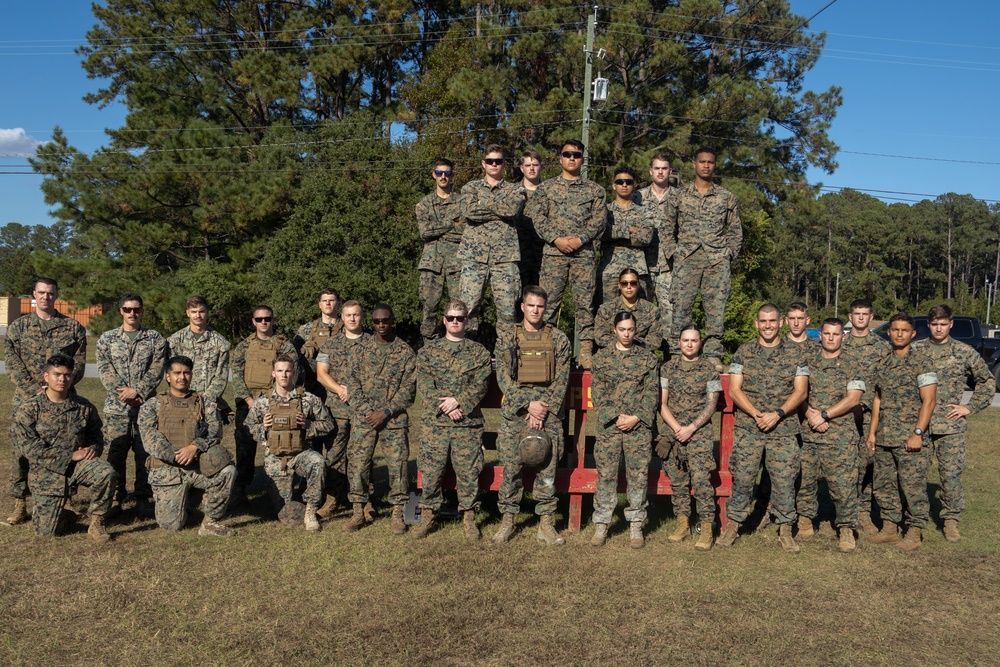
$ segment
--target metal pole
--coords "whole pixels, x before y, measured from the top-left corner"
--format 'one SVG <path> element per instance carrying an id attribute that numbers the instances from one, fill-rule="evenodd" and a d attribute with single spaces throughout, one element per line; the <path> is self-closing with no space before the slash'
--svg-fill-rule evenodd
<path id="1" fill-rule="evenodd" d="M 598 6 L 594 6 L 594 11 L 588 20 L 586 45 L 585 50 L 585 70 L 584 93 L 582 127 L 582 142 L 584 146 L 584 160 L 581 172 L 583 179 L 588 177 L 590 127 L 590 119 L 592 96 L 592 70 L 596 22 Z"/>
<path id="2" fill-rule="evenodd" d="M 835 303 L 835 317 L 839 317 L 839 293 L 840 275 L 839 271 L 836 275 Z"/>

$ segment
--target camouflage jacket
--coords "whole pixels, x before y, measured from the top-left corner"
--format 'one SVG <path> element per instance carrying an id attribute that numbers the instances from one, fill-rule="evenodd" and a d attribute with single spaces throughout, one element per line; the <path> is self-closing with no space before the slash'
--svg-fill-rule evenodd
<path id="1" fill-rule="evenodd" d="M 389 429 L 408 428 L 408 410 L 415 400 L 415 380 L 416 356 L 411 347 L 397 336 L 388 345 L 380 346 L 373 335 L 357 346 L 350 356 L 349 372 L 345 384 L 348 390 L 348 403 L 352 409 L 355 417 L 363 418 L 369 412 L 388 409 L 391 413 L 383 428 Z"/>
<path id="2" fill-rule="evenodd" d="M 660 388 L 667 391 L 667 406 L 673 415 L 682 426 L 693 423 L 701 414 L 704 409 L 709 394 L 722 394 L 722 386 L 719 374 L 714 365 L 703 357 L 691 362 L 684 359 L 678 353 L 660 367 Z"/>
<path id="3" fill-rule="evenodd" d="M 300 326 L 292 342 L 299 354 L 301 359 L 306 362 L 314 377 L 316 368 L 316 358 L 319 350 L 325 342 L 343 330 L 343 321 L 339 318 L 332 324 L 323 323 L 322 318 L 318 318 Z"/>
<path id="4" fill-rule="evenodd" d="M 519 218 L 525 206 L 526 196 L 524 188 L 519 184 L 503 181 L 495 186 L 490 186 L 485 179 L 468 182 L 461 190 L 461 212 L 466 222 L 458 253 L 458 259 L 491 264 L 520 261 L 520 247 L 517 229 Z"/>
<path id="5" fill-rule="evenodd" d="M 492 370 L 490 353 L 478 342 L 466 339 L 456 342 L 441 338 L 430 342 L 421 349 L 417 356 L 416 375 L 416 384 L 423 401 L 421 423 L 427 426 L 460 427 L 483 427 L 483 417 L 479 404 L 485 395 L 488 387 L 488 379 Z M 438 398 L 454 397 L 463 413 L 463 419 L 454 421 L 438 409 Z"/>
<path id="6" fill-rule="evenodd" d="M 808 363 L 810 372 L 808 406 L 819 411 L 826 410 L 843 399 L 849 391 L 859 390 L 864 393 L 867 389 L 863 371 L 852 357 L 843 353 L 832 359 L 823 358 L 821 349 L 814 349 Z M 813 431 L 807 423 L 801 426 L 802 439 L 808 442 L 838 445 L 857 445 L 861 434 L 857 411 L 850 411 L 845 414 L 831 419 L 827 430 L 822 433 Z"/>
<path id="7" fill-rule="evenodd" d="M 996 389 L 995 379 L 983 359 L 976 350 L 966 344 L 949 337 L 949 340 L 942 344 L 936 344 L 927 339 L 913 343 L 912 348 L 923 353 L 930 359 L 938 380 L 935 409 L 930 426 L 930 432 L 935 435 L 966 432 L 968 426 L 966 418 L 952 420 L 947 418 L 950 404 L 961 404 L 965 387 L 967 383 L 975 388 L 967 407 L 973 415 L 991 405 Z"/>
<path id="8" fill-rule="evenodd" d="M 358 339 L 348 338 L 343 332 L 324 343 L 317 355 L 317 363 L 324 363 L 329 365 L 329 374 L 337 383 L 346 385 L 350 367 L 350 357 L 356 346 L 365 343 L 373 336 L 364 331 Z M 349 405 L 341 401 L 338 395 L 327 390 L 326 406 L 335 419 L 349 419 L 354 412 Z"/>
<path id="9" fill-rule="evenodd" d="M 138 422 L 143 447 L 150 456 L 168 463 L 173 462 L 176 449 L 159 429 L 160 394 L 147 400 L 140 408 Z M 215 402 L 203 397 L 203 422 L 199 421 L 196 431 L 197 435 L 193 442 L 201 452 L 207 451 L 211 446 L 221 442 L 222 428 Z M 193 399 L 199 396 L 197 392 L 190 391 L 185 398 Z"/>
<path id="10" fill-rule="evenodd" d="M 786 340 L 781 339 L 775 347 L 764 347 L 757 339 L 743 344 L 732 357 L 729 374 L 742 376 L 742 390 L 758 410 L 768 412 L 778 410 L 794 391 L 794 382 L 797 377 L 810 375 L 809 365 L 802 365 L 803 360 L 799 352 L 791 348 Z M 799 435 L 800 431 L 799 418 L 795 412 L 786 414 L 772 430 L 766 433 L 760 432 L 752 416 L 737 408 L 736 412 L 735 427 L 750 431 L 763 437 L 778 437 Z"/>
<path id="11" fill-rule="evenodd" d="M 645 247 L 645 257 L 647 267 L 651 275 L 670 270 L 670 261 L 674 255 L 676 244 L 675 227 L 667 225 L 666 213 L 669 190 L 661 200 L 652 192 L 651 185 L 636 191 L 633 195 L 633 200 L 644 205 L 653 211 L 656 228 L 652 241 Z"/>
<path id="12" fill-rule="evenodd" d="M 15 320 L 8 328 L 4 343 L 6 369 L 16 389 L 13 401 L 17 405 L 35 395 L 44 388 L 43 373 L 44 366 L 49 357 L 61 353 L 74 358 L 75 364 L 73 385 L 77 384 L 84 376 L 86 360 L 87 337 L 84 327 L 78 322 L 57 312 L 51 320 L 42 321 L 35 312 Z"/>
<path id="13" fill-rule="evenodd" d="M 218 400 L 225 390 L 229 379 L 229 362 L 231 345 L 222 335 L 210 328 L 200 336 L 191 331 L 190 327 L 185 327 L 168 337 L 168 358 L 179 355 L 187 356 L 195 363 L 192 374 L 191 389 L 200 393 L 207 399 L 213 402 Z"/>
<path id="14" fill-rule="evenodd" d="M 547 255 L 564 255 L 554 244 L 555 239 L 566 236 L 579 238 L 583 246 L 567 256 L 594 259 L 594 241 L 600 239 L 605 228 L 607 214 L 605 189 L 589 179 L 566 180 L 561 176 L 542 181 L 530 201 L 529 215 L 533 222 L 538 236 L 546 242 L 543 253 Z"/>
<path id="15" fill-rule="evenodd" d="M 458 270 L 457 253 L 467 223 L 462 216 L 461 194 L 453 194 L 446 198 L 439 197 L 435 191 L 420 200 L 414 209 L 420 237 L 425 244 L 417 269 L 441 273 L 451 270 Z"/>
<path id="16" fill-rule="evenodd" d="M 320 399 L 314 394 L 304 392 L 301 397 L 302 403 L 302 409 L 306 422 L 304 437 L 308 441 L 324 436 L 331 432 L 335 426 L 332 418 Z M 245 423 L 250 433 L 256 441 L 266 443 L 268 438 L 268 431 L 263 424 L 264 417 L 269 413 L 271 404 L 288 403 L 293 397 L 294 392 L 287 397 L 281 397 L 276 388 L 272 388 L 269 392 L 257 398 L 251 408 Z"/>
<path id="17" fill-rule="evenodd" d="M 654 426 L 659 398 L 659 362 L 653 353 L 642 347 L 634 345 L 626 351 L 618 350 L 616 346 L 601 349 L 594 358 L 591 390 L 598 421 L 598 428 L 606 430 L 615 429 L 614 423 L 621 414 L 638 416 L 641 423 L 651 430 Z"/>
<path id="18" fill-rule="evenodd" d="M 104 407 L 104 414 L 137 415 L 139 407 L 131 407 L 118 399 L 118 389 L 125 387 L 135 390 L 144 401 L 155 393 L 163 377 L 167 351 L 167 342 L 157 331 L 143 327 L 138 331 L 134 340 L 129 339 L 121 326 L 101 335 L 97 343 L 96 355 L 99 374 L 107 394 Z"/>
<path id="19" fill-rule="evenodd" d="M 808 365 L 811 360 L 815 358 L 817 351 L 821 349 L 819 342 L 808 338 L 804 341 L 799 342 L 791 340 L 787 335 L 783 338 L 785 343 L 789 347 L 791 352 L 796 355 L 800 361 L 798 365 Z"/>
<path id="20" fill-rule="evenodd" d="M 862 397 L 862 405 L 865 410 L 865 422 L 870 421 L 870 412 L 871 400 L 874 395 L 874 385 L 871 380 L 871 373 L 881 359 L 891 353 L 891 347 L 889 343 L 876 334 L 871 333 L 860 337 L 847 333 L 842 344 L 843 354 L 848 355 L 856 364 L 866 381 L 867 391 Z"/>
<path id="21" fill-rule="evenodd" d="M 620 297 L 613 301 L 603 303 L 599 308 L 595 316 L 594 336 L 597 346 L 608 347 L 616 343 L 616 338 L 612 330 L 614 318 L 619 312 L 634 312 L 636 319 L 636 328 L 635 341 L 653 351 L 660 347 L 662 340 L 662 331 L 661 320 L 658 307 L 651 302 L 641 298 L 637 300 L 635 306 L 631 308 Z"/>
<path id="22" fill-rule="evenodd" d="M 742 243 L 742 229 L 737 198 L 731 192 L 715 184 L 703 195 L 697 190 L 695 183 L 682 187 L 669 189 L 666 210 L 666 228 L 675 230 L 677 241 L 675 256 L 682 259 L 687 257 L 702 246 L 709 255 L 721 255 L 733 260 L 739 255 Z"/>
<path id="23" fill-rule="evenodd" d="M 613 273 L 617 279 L 618 273 L 627 267 L 635 268 L 641 276 L 649 273 L 646 260 L 646 248 L 652 241 L 656 232 L 656 210 L 634 202 L 627 210 L 621 207 L 616 200 L 607 205 L 607 216 L 598 273 L 605 274 Z"/>
<path id="24" fill-rule="evenodd" d="M 501 407 L 501 413 L 504 418 L 513 419 L 526 416 L 530 401 L 542 401 L 548 404 L 549 413 L 561 420 L 565 414 L 564 406 L 569 378 L 572 347 L 566 335 L 553 326 L 552 333 L 555 352 L 555 369 L 553 381 L 548 386 L 521 386 L 516 379 L 517 350 L 516 340 L 504 343 L 504 348 L 499 341 L 495 351 L 497 382 L 503 396 Z"/>
<path id="25" fill-rule="evenodd" d="M 926 386 L 939 384 L 933 362 L 918 349 L 911 348 L 905 356 L 898 357 L 891 353 L 879 361 L 872 374 L 872 381 L 880 398 L 879 418 L 875 441 L 879 446 L 890 448 L 903 446 L 917 425 L 922 404 L 920 389 Z"/>
<path id="26" fill-rule="evenodd" d="M 72 474 L 75 465 L 71 458 L 75 450 L 92 446 L 99 457 L 103 450 L 102 423 L 97 410 L 88 400 L 75 394 L 70 394 L 66 400 L 58 403 L 50 400 L 46 394 L 38 394 L 24 402 L 15 410 L 11 431 L 23 454 L 29 461 L 29 484 L 33 493 L 45 495 L 62 496 L 67 494 L 67 480 Z"/>
<path id="27" fill-rule="evenodd" d="M 299 367 L 298 354 L 293 344 L 284 335 L 278 334 L 264 341 L 258 338 L 256 332 L 241 340 L 233 350 L 231 357 L 231 368 L 234 390 L 234 397 L 238 403 L 253 396 L 245 380 L 246 356 L 251 343 L 275 343 L 274 357 L 285 355 L 290 357 L 296 361 L 296 384 L 299 384 Z"/>

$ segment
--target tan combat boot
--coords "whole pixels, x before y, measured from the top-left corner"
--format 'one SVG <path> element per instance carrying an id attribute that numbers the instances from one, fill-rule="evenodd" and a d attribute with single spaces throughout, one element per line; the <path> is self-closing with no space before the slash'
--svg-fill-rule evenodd
<path id="1" fill-rule="evenodd" d="M 337 506 L 337 500 L 333 494 L 328 494 L 323 505 L 317 512 L 318 516 L 324 519 L 328 519 L 336 512 Z"/>
<path id="2" fill-rule="evenodd" d="M 353 515 L 342 526 L 342 530 L 346 532 L 353 532 L 358 530 L 364 526 L 367 523 L 364 511 L 364 507 L 362 503 L 353 503 Z"/>
<path id="3" fill-rule="evenodd" d="M 466 510 L 463 514 L 463 532 L 466 539 L 470 541 L 478 541 L 481 537 L 481 533 L 476 521 L 476 514 L 475 510 Z"/>
<path id="4" fill-rule="evenodd" d="M 669 542 L 678 543 L 682 542 L 690 537 L 690 532 L 689 517 L 685 515 L 681 515 L 677 517 L 678 522 L 675 530 L 668 538 Z"/>
<path id="5" fill-rule="evenodd" d="M 856 543 L 853 529 L 846 526 L 839 527 L 839 537 L 838 550 L 842 553 L 853 553 L 856 549 Z"/>
<path id="6" fill-rule="evenodd" d="M 959 522 L 954 519 L 946 519 L 944 523 L 944 534 L 947 541 L 952 542 L 958 542 L 961 538 L 959 530 Z"/>
<path id="7" fill-rule="evenodd" d="M 643 548 L 645 543 L 642 528 L 642 521 L 634 521 L 630 523 L 630 537 L 629 546 L 634 549 L 639 549 Z"/>
<path id="8" fill-rule="evenodd" d="M 578 365 L 585 370 L 590 370 L 593 363 L 593 340 L 580 340 L 580 350 L 578 360 Z"/>
<path id="9" fill-rule="evenodd" d="M 871 543 L 893 543 L 899 541 L 899 527 L 894 523 L 887 521 L 883 523 L 882 529 L 875 535 L 868 538 Z"/>
<path id="10" fill-rule="evenodd" d="M 733 546 L 738 537 L 738 532 L 741 526 L 741 523 L 733 520 L 729 520 L 725 531 L 721 534 L 716 542 L 717 546 L 727 548 Z"/>
<path id="11" fill-rule="evenodd" d="M 801 539 L 806 540 L 814 536 L 815 531 L 812 518 L 804 516 L 799 516 L 797 525 L 798 529 L 797 537 Z"/>
<path id="12" fill-rule="evenodd" d="M 305 530 L 311 532 L 318 532 L 321 528 L 317 515 L 318 509 L 317 504 L 312 503 L 308 503 L 305 509 L 304 520 Z"/>
<path id="13" fill-rule="evenodd" d="M 377 513 L 370 501 L 364 504 L 363 512 L 366 523 L 373 523 L 377 517 Z"/>
<path id="14" fill-rule="evenodd" d="M 28 521 L 29 517 L 26 506 L 26 499 L 22 498 L 16 498 L 12 513 L 6 518 L 5 523 L 11 526 L 17 525 Z"/>
<path id="15" fill-rule="evenodd" d="M 699 538 L 695 544 L 695 550 L 708 551 L 712 549 L 713 543 L 713 526 L 711 522 L 701 522 L 700 527 L 700 533 Z"/>
<path id="16" fill-rule="evenodd" d="M 501 526 L 494 535 L 492 539 L 493 543 L 498 544 L 504 544 L 509 541 L 516 531 L 515 518 L 514 514 L 505 513 L 502 519 Z"/>
<path id="17" fill-rule="evenodd" d="M 779 527 L 779 534 L 778 541 L 783 550 L 787 553 L 794 554 L 798 554 L 801 550 L 795 541 L 792 535 L 792 526 L 789 524 L 781 524 Z"/>
<path id="18" fill-rule="evenodd" d="M 906 552 L 914 551 L 920 548 L 921 544 L 921 529 L 916 527 L 910 526 L 907 530 L 904 538 L 895 545 L 897 549 Z"/>
<path id="19" fill-rule="evenodd" d="M 107 532 L 104 525 L 104 515 L 92 515 L 88 531 L 88 536 L 96 542 L 103 543 L 110 541 L 111 537 Z"/>
<path id="20" fill-rule="evenodd" d="M 404 511 L 403 505 L 394 505 L 392 510 L 391 519 L 391 530 L 394 535 L 403 535 L 408 530 L 403 517 Z"/>
<path id="21" fill-rule="evenodd" d="M 608 524 L 603 524 L 599 523 L 595 525 L 595 531 L 590 541 L 590 546 L 600 547 L 605 545 L 608 537 Z"/>
<path id="22" fill-rule="evenodd" d="M 879 532 L 877 527 L 873 523 L 869 512 L 861 512 L 859 515 L 859 520 L 858 524 L 860 529 L 867 536 L 874 536 Z"/>
<path id="23" fill-rule="evenodd" d="M 433 509 L 425 507 L 421 509 L 420 521 L 411 531 L 412 536 L 418 539 L 422 539 L 435 529 L 435 513 Z"/>
<path id="24" fill-rule="evenodd" d="M 537 535 L 537 540 L 551 545 L 561 545 L 565 544 L 565 540 L 558 532 L 555 526 L 554 516 L 550 515 L 544 515 L 540 517 Z"/>
<path id="25" fill-rule="evenodd" d="M 205 516 L 199 529 L 198 534 L 200 536 L 230 537 L 234 534 L 234 530 L 207 516 Z"/>

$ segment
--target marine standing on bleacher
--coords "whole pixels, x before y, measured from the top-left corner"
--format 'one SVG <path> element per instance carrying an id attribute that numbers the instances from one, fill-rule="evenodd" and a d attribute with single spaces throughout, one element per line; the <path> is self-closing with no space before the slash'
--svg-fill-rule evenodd
<path id="1" fill-rule="evenodd" d="M 440 158 L 435 161 L 432 172 L 435 183 L 435 191 L 422 198 L 415 206 L 415 213 L 419 234 L 424 246 L 418 265 L 419 279 L 419 298 L 423 313 L 420 330 L 425 342 L 440 337 L 438 307 L 447 287 L 449 298 L 456 299 L 460 297 L 462 264 L 458 253 L 466 223 L 462 216 L 461 197 L 453 193 L 454 166 L 451 160 Z"/>

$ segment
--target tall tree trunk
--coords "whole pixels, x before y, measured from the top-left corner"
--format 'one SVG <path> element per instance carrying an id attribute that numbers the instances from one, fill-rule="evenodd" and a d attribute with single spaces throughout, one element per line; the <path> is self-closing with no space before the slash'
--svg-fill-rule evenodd
<path id="1" fill-rule="evenodd" d="M 953 276 L 952 255 L 952 230 L 953 218 L 949 213 L 948 218 L 947 251 L 947 283 L 946 298 L 950 300 L 952 297 L 952 280 Z"/>

